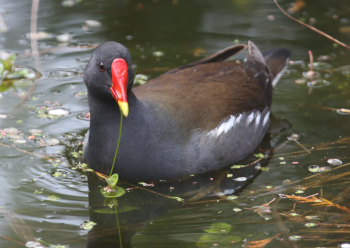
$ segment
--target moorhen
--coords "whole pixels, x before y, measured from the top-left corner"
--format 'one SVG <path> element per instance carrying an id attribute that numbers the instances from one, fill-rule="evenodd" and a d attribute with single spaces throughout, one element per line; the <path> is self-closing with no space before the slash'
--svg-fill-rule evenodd
<path id="1" fill-rule="evenodd" d="M 287 49 L 276 49 L 263 53 L 249 40 L 247 57 L 242 64 L 225 60 L 246 47 L 245 45 L 235 45 L 195 62 L 169 71 L 141 86 L 132 88 L 134 76 L 130 54 L 126 47 L 116 42 L 107 42 L 100 45 L 95 49 L 84 73 L 84 80 L 87 87 L 90 112 L 90 129 L 84 141 L 83 156 L 88 165 L 96 171 L 106 174 L 110 173 L 117 144 L 122 111 L 123 116 L 121 140 L 114 170 L 121 178 L 134 179 L 159 179 L 176 178 L 222 168 L 244 158 L 257 148 L 268 129 L 273 87 L 281 75 L 290 55 Z"/>

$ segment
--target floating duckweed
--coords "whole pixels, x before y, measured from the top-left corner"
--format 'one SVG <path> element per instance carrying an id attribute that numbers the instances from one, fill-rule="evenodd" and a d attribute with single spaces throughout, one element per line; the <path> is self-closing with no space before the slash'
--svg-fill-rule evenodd
<path id="1" fill-rule="evenodd" d="M 320 168 L 318 165 L 310 165 L 308 168 L 309 171 L 315 173 L 319 172 Z"/>
<path id="2" fill-rule="evenodd" d="M 74 96 L 78 98 L 86 97 L 87 95 L 87 91 L 80 91 L 74 94 Z"/>
<path id="3" fill-rule="evenodd" d="M 297 235 L 293 235 L 289 237 L 289 240 L 293 241 L 297 241 L 301 240 L 301 236 Z"/>
<path id="4" fill-rule="evenodd" d="M 311 215 L 309 216 L 305 216 L 305 219 L 308 220 L 314 220 L 312 219 L 316 220 L 315 219 L 317 220 L 321 218 L 318 216 Z"/>
<path id="5" fill-rule="evenodd" d="M 179 197 L 173 197 L 171 198 L 181 202 L 185 200 Z"/>
<path id="6" fill-rule="evenodd" d="M 228 196 L 227 195 L 226 200 L 234 200 L 238 199 L 238 196 Z"/>
<path id="7" fill-rule="evenodd" d="M 264 154 L 260 153 L 256 154 L 254 154 L 254 156 L 260 158 L 264 158 Z"/>
<path id="8" fill-rule="evenodd" d="M 231 169 L 239 169 L 245 167 L 245 165 L 233 165 L 232 164 Z"/>
<path id="9" fill-rule="evenodd" d="M 307 227 L 314 227 L 318 225 L 315 223 L 305 223 L 304 225 Z"/>
<path id="10" fill-rule="evenodd" d="M 52 201 L 56 201 L 60 199 L 60 197 L 58 197 L 55 195 L 50 195 L 52 196 L 48 196 L 47 199 L 47 200 Z"/>
<path id="11" fill-rule="evenodd" d="M 323 171 L 328 171 L 332 168 L 326 166 L 322 167 L 321 167 L 317 165 L 310 165 L 308 168 L 309 171 L 314 173 L 325 172 Z"/>
<path id="12" fill-rule="evenodd" d="M 243 210 L 239 208 L 238 208 L 233 208 L 234 213 L 235 212 L 239 212 Z"/>
<path id="13" fill-rule="evenodd" d="M 74 158 L 78 158 L 79 157 L 79 153 L 77 152 L 71 152 L 71 154 Z"/>
<path id="14" fill-rule="evenodd" d="M 153 56 L 158 57 L 162 57 L 166 54 L 164 52 L 160 51 L 154 51 L 153 54 Z"/>
<path id="15" fill-rule="evenodd" d="M 84 172 L 93 172 L 94 170 L 88 167 L 86 163 L 82 163 L 77 165 L 76 166 L 71 168 L 71 169 L 76 170 L 80 170 Z"/>
<path id="16" fill-rule="evenodd" d="M 54 177 L 58 177 L 62 176 L 63 173 L 59 171 L 56 171 L 53 175 Z"/>
<path id="17" fill-rule="evenodd" d="M 238 39 L 236 39 L 234 40 L 233 41 L 234 44 L 239 44 L 240 42 L 240 40 Z"/>

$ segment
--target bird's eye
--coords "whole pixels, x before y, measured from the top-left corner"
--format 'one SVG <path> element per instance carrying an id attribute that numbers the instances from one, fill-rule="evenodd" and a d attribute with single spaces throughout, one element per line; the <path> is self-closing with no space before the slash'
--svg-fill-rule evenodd
<path id="1" fill-rule="evenodd" d="M 98 67 L 101 72 L 104 72 L 106 69 L 102 62 L 100 60 L 98 63 Z"/>

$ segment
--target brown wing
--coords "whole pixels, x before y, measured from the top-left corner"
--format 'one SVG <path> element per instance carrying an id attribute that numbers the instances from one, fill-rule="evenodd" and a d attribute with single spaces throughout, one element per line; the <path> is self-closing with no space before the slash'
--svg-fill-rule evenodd
<path id="1" fill-rule="evenodd" d="M 190 131 L 200 127 L 203 130 L 210 130 L 216 127 L 225 117 L 245 111 L 249 111 L 255 109 L 261 110 L 266 106 L 266 102 L 264 90 L 254 77 L 248 76 L 242 67 L 232 62 L 217 62 L 215 63 L 209 63 L 187 68 L 170 74 L 164 74 L 148 82 L 144 85 L 135 88 L 133 93 L 141 100 L 153 104 L 156 110 L 168 113 L 184 130 Z"/>

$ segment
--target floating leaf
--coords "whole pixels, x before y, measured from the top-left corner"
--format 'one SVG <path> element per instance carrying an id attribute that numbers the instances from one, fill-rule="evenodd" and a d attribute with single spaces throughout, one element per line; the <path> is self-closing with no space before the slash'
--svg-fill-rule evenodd
<path id="1" fill-rule="evenodd" d="M 88 221 L 90 222 L 83 223 L 81 226 L 82 229 L 88 231 L 92 230 L 92 228 L 96 225 L 98 224 L 92 221 Z"/>
<path id="2" fill-rule="evenodd" d="M 338 159 L 334 158 L 336 159 L 328 159 L 327 162 L 332 165 L 342 165 L 342 161 Z"/>
<path id="3" fill-rule="evenodd" d="M 100 22 L 96 20 L 86 20 L 85 23 L 88 27 L 94 28 L 99 27 L 102 25 L 101 22 Z"/>
<path id="4" fill-rule="evenodd" d="M 58 116 L 65 116 L 69 114 L 69 112 L 67 110 L 63 109 L 51 109 L 53 110 L 49 110 L 48 113 L 49 115 Z"/>

